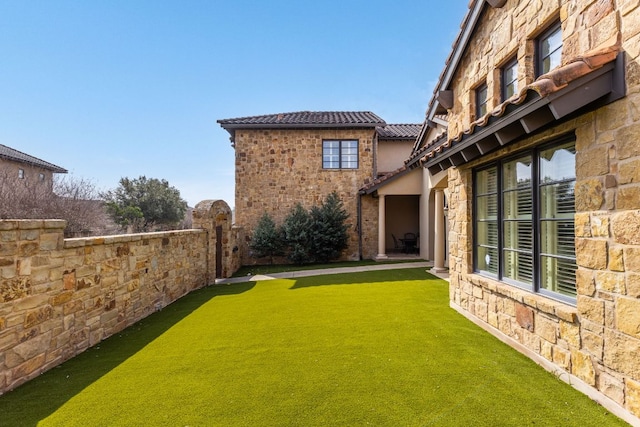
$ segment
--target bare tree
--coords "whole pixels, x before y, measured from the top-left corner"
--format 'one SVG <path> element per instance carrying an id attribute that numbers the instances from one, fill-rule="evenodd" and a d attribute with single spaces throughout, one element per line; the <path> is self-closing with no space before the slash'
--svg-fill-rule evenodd
<path id="1" fill-rule="evenodd" d="M 0 218 L 25 219 L 63 219 L 67 221 L 65 236 L 72 237 L 105 234 L 111 234 L 118 231 L 107 215 L 103 202 L 99 198 L 98 192 L 93 181 L 68 175 L 55 177 L 53 187 L 35 182 L 29 183 L 16 179 L 5 172 L 0 172 Z"/>

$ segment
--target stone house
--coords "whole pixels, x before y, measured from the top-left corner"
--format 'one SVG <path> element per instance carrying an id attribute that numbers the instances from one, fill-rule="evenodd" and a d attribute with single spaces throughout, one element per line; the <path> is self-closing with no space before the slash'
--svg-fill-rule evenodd
<path id="1" fill-rule="evenodd" d="M 0 176 L 3 186 L 5 185 L 42 188 L 50 192 L 53 187 L 53 173 L 67 173 L 67 170 L 58 166 L 4 145 L 0 144 Z"/>
<path id="2" fill-rule="evenodd" d="M 588 0 L 521 1 L 511 0 L 472 0 L 426 113 L 425 125 L 404 168 L 369 186 L 380 191 L 423 168 L 423 197 L 431 182 L 444 187 L 447 199 L 450 306 L 634 425 L 640 425 L 640 223 L 640 5 L 639 1 Z M 446 113 L 448 125 L 445 133 L 433 134 L 431 121 Z"/>
<path id="3" fill-rule="evenodd" d="M 253 230 L 263 213 L 268 213 L 280 224 L 298 201 L 306 208 L 319 204 L 333 191 L 337 191 L 350 217 L 349 246 L 344 255 L 344 259 L 374 258 L 377 253 L 377 223 L 378 199 L 370 196 L 362 197 L 358 189 L 376 180 L 379 174 L 397 169 L 409 155 L 421 126 L 416 124 L 390 125 L 372 112 L 296 112 L 218 120 L 219 124 L 230 133 L 236 157 L 235 224 L 243 227 L 246 238 L 242 250 L 244 263 L 256 262 L 249 257 L 247 245 Z"/>

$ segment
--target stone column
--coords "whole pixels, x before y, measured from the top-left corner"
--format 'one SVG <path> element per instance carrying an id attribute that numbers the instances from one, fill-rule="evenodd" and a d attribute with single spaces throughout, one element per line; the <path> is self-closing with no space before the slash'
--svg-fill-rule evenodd
<path id="1" fill-rule="evenodd" d="M 435 206 L 434 221 L 434 263 L 433 272 L 440 272 L 446 270 L 444 261 L 445 259 L 445 234 L 444 201 L 444 194 L 443 189 L 434 189 L 435 193 L 434 202 Z"/>
<path id="2" fill-rule="evenodd" d="M 388 257 L 386 254 L 386 223 L 385 200 L 385 195 L 379 195 L 378 201 L 379 205 L 378 228 L 378 253 L 375 259 L 387 259 Z"/>

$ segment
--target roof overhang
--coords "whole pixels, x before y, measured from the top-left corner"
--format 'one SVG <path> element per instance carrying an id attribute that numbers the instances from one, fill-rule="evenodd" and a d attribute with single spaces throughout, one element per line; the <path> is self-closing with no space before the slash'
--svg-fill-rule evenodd
<path id="1" fill-rule="evenodd" d="M 497 117 L 490 116 L 485 124 L 473 127 L 469 134 L 464 134 L 457 142 L 447 138 L 435 145 L 424 155 L 414 161 L 420 161 L 433 175 L 452 166 L 460 166 L 503 146 L 523 138 L 547 126 L 557 124 L 576 115 L 589 111 L 622 98 L 626 92 L 624 73 L 625 66 L 623 54 L 618 54 L 615 60 L 571 82 L 565 87 L 543 97 L 534 91 L 529 90 L 524 101 L 520 105 L 508 104 L 505 111 Z"/>

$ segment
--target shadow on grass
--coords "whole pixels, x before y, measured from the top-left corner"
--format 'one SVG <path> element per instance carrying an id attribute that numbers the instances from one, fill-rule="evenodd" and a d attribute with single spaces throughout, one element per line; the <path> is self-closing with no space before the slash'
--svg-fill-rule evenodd
<path id="1" fill-rule="evenodd" d="M 173 326 L 215 297 L 238 294 L 249 291 L 255 286 L 255 281 L 221 286 L 211 286 L 194 291 L 158 312 L 154 313 L 137 323 L 103 341 L 59 366 L 52 369 L 12 391 L 0 396 L 0 427 L 18 426 L 36 426 L 77 394 L 108 373 L 160 336 Z"/>
<path id="2" fill-rule="evenodd" d="M 368 285 L 376 283 L 395 281 L 416 280 L 416 272 L 420 272 L 424 274 L 424 280 L 442 280 L 426 271 L 424 267 L 419 268 L 390 270 L 381 270 L 362 272 L 325 275 L 296 278 L 294 285 L 289 289 L 298 289 L 319 286 L 364 284 Z"/>

